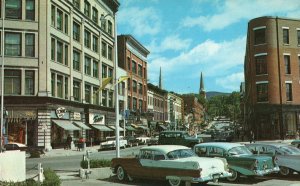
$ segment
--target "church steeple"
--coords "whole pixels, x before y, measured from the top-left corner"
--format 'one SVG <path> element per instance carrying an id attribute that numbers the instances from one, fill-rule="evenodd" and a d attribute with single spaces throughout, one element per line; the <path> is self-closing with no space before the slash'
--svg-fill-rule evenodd
<path id="1" fill-rule="evenodd" d="M 199 94 L 203 96 L 205 99 L 206 97 L 206 93 L 204 87 L 204 82 L 202 73 L 201 71 L 200 81 L 200 85 Z"/>
<path id="2" fill-rule="evenodd" d="M 163 89 L 162 81 L 162 77 L 161 68 L 160 66 L 159 80 L 159 88 L 162 89 Z"/>

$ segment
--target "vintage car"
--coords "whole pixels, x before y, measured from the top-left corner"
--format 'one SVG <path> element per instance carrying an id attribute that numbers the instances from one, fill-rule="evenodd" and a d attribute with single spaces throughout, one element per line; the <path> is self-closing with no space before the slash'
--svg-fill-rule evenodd
<path id="1" fill-rule="evenodd" d="M 203 158 L 197 157 L 195 153 L 188 147 L 176 145 L 155 145 L 153 146 L 146 146 L 140 149 L 139 153 L 136 157 L 114 158 L 113 157 L 111 166 L 113 173 L 117 174 L 117 178 L 121 181 L 128 179 L 131 180 L 139 178 L 148 179 L 167 180 L 171 186 L 177 186 L 186 181 L 189 182 L 208 182 L 213 180 L 216 181 L 220 178 L 228 177 L 232 175 L 227 171 L 227 161 L 223 158 Z"/>
<path id="2" fill-rule="evenodd" d="M 196 144 L 198 144 L 202 141 L 194 136 L 190 136 L 188 132 L 184 131 L 162 131 L 164 132 L 160 132 L 158 142 L 159 145 L 181 145 L 189 147 L 193 147 Z"/>
<path id="3" fill-rule="evenodd" d="M 153 145 L 158 145 L 158 136 L 152 136 L 148 142 L 147 144 L 148 146 Z"/>
<path id="4" fill-rule="evenodd" d="M 140 142 L 138 139 L 133 136 L 125 136 L 124 140 L 125 138 L 127 141 L 127 146 L 131 147 L 136 146 L 138 146 Z"/>
<path id="5" fill-rule="evenodd" d="M 199 144 L 194 146 L 194 151 L 198 156 L 203 157 L 221 157 L 226 158 L 229 165 L 230 172 L 232 173 L 232 177 L 228 177 L 227 180 L 234 181 L 238 180 L 240 175 L 253 176 L 261 176 L 279 171 L 279 167 L 277 166 L 275 161 L 273 161 L 271 157 L 265 156 L 260 156 L 254 155 L 243 145 L 238 143 L 218 142 L 213 142 L 209 143 L 205 143 Z"/>
<path id="6" fill-rule="evenodd" d="M 113 137 L 106 137 L 106 141 L 101 143 L 100 144 L 99 152 L 100 150 L 109 149 L 115 149 L 116 147 L 116 137 L 112 136 Z M 120 136 L 119 139 L 119 144 L 120 148 L 126 148 L 127 144 L 127 140 L 122 137 L 124 136 Z"/>
<path id="7" fill-rule="evenodd" d="M 299 139 L 298 140 L 294 140 L 291 142 L 291 146 L 292 145 L 300 149 L 300 140 Z"/>
<path id="8" fill-rule="evenodd" d="M 135 138 L 139 140 L 139 144 L 142 145 L 143 145 L 147 144 L 150 139 L 150 137 L 144 136 L 138 136 L 140 137 Z"/>
<path id="9" fill-rule="evenodd" d="M 254 153 L 255 154 L 272 156 L 272 157 L 277 159 L 277 162 L 279 166 L 281 175 L 287 175 L 291 174 L 296 171 L 296 172 L 300 173 L 300 149 L 297 148 L 283 143 L 259 143 L 255 142 L 257 143 L 248 144 L 246 145 L 248 149 Z"/>

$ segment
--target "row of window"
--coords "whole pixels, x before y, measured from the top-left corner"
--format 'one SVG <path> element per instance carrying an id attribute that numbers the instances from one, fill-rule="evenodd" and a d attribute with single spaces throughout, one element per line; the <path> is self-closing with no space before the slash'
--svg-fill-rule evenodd
<path id="1" fill-rule="evenodd" d="M 34 87 L 35 73 L 33 70 L 15 70 L 5 69 L 4 74 L 4 94 L 9 95 L 34 95 L 35 91 Z M 24 83 L 24 91 L 23 93 L 21 88 Z M 25 76 L 25 78 L 21 78 L 24 76 Z"/>
<path id="2" fill-rule="evenodd" d="M 136 110 L 145 111 L 145 108 L 144 108 L 146 104 L 146 100 L 145 102 L 141 99 L 139 99 L 139 100 L 135 97 L 128 96 L 127 100 L 128 102 L 128 109 L 131 110 Z"/>
<path id="3" fill-rule="evenodd" d="M 150 97 L 148 95 L 148 105 L 151 105 L 156 106 L 161 108 L 165 107 L 162 105 L 164 105 L 164 101 L 156 98 Z"/>
<path id="4" fill-rule="evenodd" d="M 257 102 L 268 102 L 269 98 L 268 100 L 268 83 L 260 83 L 256 85 L 257 93 Z M 293 101 L 292 87 L 292 83 L 288 82 L 285 83 L 286 93 L 286 101 Z"/>
<path id="5" fill-rule="evenodd" d="M 11 32 L 5 32 L 4 39 L 4 54 L 7 56 L 20 56 L 31 57 L 35 57 L 35 34 L 33 33 L 29 33 Z M 23 41 L 22 39 L 24 36 L 25 40 Z M 24 49 L 24 53 L 23 54 L 22 49 Z"/>
<path id="6" fill-rule="evenodd" d="M 131 89 L 132 88 L 132 91 L 136 93 L 138 93 L 142 95 L 143 93 L 143 88 L 146 95 L 146 86 L 142 86 L 144 85 L 141 83 L 137 83 L 137 81 L 135 80 L 128 79 L 127 82 L 129 92 Z M 132 83 L 132 87 L 131 86 Z"/>
<path id="7" fill-rule="evenodd" d="M 5 18 L 12 19 L 17 19 L 21 20 L 22 19 L 34 21 L 35 19 L 35 0 L 25 0 L 25 4 L 22 4 L 22 0 L 5 0 Z M 25 11 L 25 16 L 24 18 L 22 17 L 23 13 L 23 8 Z M 0 13 L 0 16 L 2 16 L 2 13 Z M 0 8 L 1 10 L 3 9 L 1 8 Z"/>
<path id="8" fill-rule="evenodd" d="M 266 27 L 262 27 L 260 28 L 254 29 L 254 44 L 256 45 L 261 44 L 265 44 L 266 42 Z M 283 27 L 282 30 L 282 34 L 283 44 L 290 44 L 290 29 L 287 27 Z M 296 29 L 297 35 L 296 33 L 297 38 L 297 42 L 299 46 L 300 44 L 300 28 L 298 29 Z"/>
<path id="9" fill-rule="evenodd" d="M 99 86 L 93 85 L 86 83 L 84 85 L 84 98 L 86 103 L 87 103 L 109 107 L 113 107 L 113 91 L 103 90 L 102 89 L 101 103 L 99 97 L 100 95 L 98 89 L 99 91 Z M 68 90 L 69 84 L 69 77 L 67 76 L 55 73 L 51 73 L 51 88 L 52 96 L 64 99 L 69 99 L 69 94 Z M 80 102 L 82 98 L 81 92 L 82 82 L 78 80 L 74 80 L 73 83 L 73 95 L 74 101 L 76 101 Z"/>
<path id="10" fill-rule="evenodd" d="M 267 59 L 266 61 L 267 54 L 263 54 L 263 55 L 256 56 L 255 59 L 256 75 L 268 74 L 267 65 Z M 289 54 L 284 54 L 284 66 L 285 74 L 291 74 L 291 58 Z M 300 71 L 300 56 L 298 56 L 298 61 L 299 73 Z"/>
<path id="11" fill-rule="evenodd" d="M 127 57 L 127 71 L 131 71 L 135 74 L 139 75 L 141 77 L 146 78 L 146 73 L 147 73 L 145 68 L 141 67 L 143 66 L 139 64 L 137 66 L 137 63 L 135 61 L 130 59 L 130 57 Z"/>

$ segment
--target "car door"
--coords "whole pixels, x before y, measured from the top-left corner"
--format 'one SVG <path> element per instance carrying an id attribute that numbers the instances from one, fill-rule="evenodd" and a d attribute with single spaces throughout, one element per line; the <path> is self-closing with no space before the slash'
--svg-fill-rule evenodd
<path id="1" fill-rule="evenodd" d="M 152 178 L 153 176 L 153 160 L 154 162 L 153 151 L 151 150 L 140 150 L 139 160 L 142 167 L 141 170 L 137 170 L 136 175 L 141 178 Z"/>

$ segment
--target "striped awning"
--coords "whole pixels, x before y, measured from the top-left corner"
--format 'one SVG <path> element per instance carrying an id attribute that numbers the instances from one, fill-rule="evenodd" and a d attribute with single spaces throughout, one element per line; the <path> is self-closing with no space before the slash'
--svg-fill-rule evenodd
<path id="1" fill-rule="evenodd" d="M 136 129 L 131 126 L 125 126 L 126 130 L 131 131 L 136 131 Z"/>

